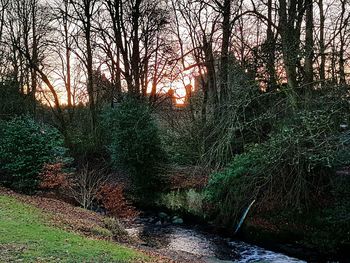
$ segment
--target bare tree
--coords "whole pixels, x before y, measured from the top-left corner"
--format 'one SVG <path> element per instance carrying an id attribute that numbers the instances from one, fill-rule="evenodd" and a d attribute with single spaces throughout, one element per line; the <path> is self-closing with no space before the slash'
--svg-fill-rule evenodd
<path id="1" fill-rule="evenodd" d="M 51 109 L 59 122 L 59 125 L 64 135 L 66 135 L 66 124 L 63 111 L 59 97 L 57 88 L 52 83 L 50 79 L 51 71 L 51 66 L 46 64 L 51 44 L 50 39 L 50 35 L 52 32 L 50 25 L 50 20 L 49 9 L 36 0 L 18 1 L 11 2 L 10 10 L 7 13 L 7 20 L 8 38 L 11 45 L 13 54 L 12 58 L 14 75 L 18 82 L 22 93 L 30 97 L 31 101 L 35 105 L 37 102 L 37 92 L 39 85 L 42 81 L 45 85 L 44 90 L 48 89 L 54 105 Z M 25 86 L 27 90 L 23 90 Z"/>
<path id="2" fill-rule="evenodd" d="M 72 118 L 72 111 L 74 104 L 74 94 L 72 84 L 72 52 L 74 41 L 72 33 L 74 26 L 70 18 L 72 14 L 72 9 L 71 5 L 68 0 L 59 0 L 54 3 L 53 9 L 53 22 L 55 26 L 55 32 L 58 36 L 57 47 L 55 50 L 58 56 L 60 61 L 59 66 L 60 76 L 63 80 L 67 97 L 67 104 L 70 115 L 70 118 Z M 64 52 L 62 52 L 62 45 L 64 48 Z"/>
<path id="3" fill-rule="evenodd" d="M 268 16 L 266 37 L 267 53 L 267 71 L 269 76 L 268 85 L 270 90 L 275 90 L 276 84 L 276 78 L 275 61 L 276 53 L 275 55 L 276 49 L 276 40 L 275 35 L 273 31 L 273 15 L 272 4 L 272 0 L 268 0 L 267 5 L 268 13 L 267 18 Z"/>
<path id="4" fill-rule="evenodd" d="M 8 7 L 9 3 L 9 0 L 1 0 L 0 3 L 0 43 L 2 43 L 4 31 L 6 11 Z M 1 49 L 0 47 L 0 63 L 3 62 L 5 50 L 3 50 L 3 46 Z"/>
<path id="5" fill-rule="evenodd" d="M 306 19 L 306 23 L 305 44 L 305 83 L 310 87 L 312 87 L 313 79 L 314 81 L 313 72 L 314 47 L 313 34 L 314 34 L 313 30 L 314 26 L 313 15 L 314 12 L 313 7 L 313 1 L 311 0 L 307 0 L 305 1 L 306 9 L 306 14 L 305 12 Z"/>
<path id="6" fill-rule="evenodd" d="M 100 26 L 102 33 L 103 50 L 107 53 L 108 57 L 113 63 L 110 68 L 116 71 L 112 74 L 118 82 L 122 79 L 125 81 L 129 94 L 146 96 L 151 77 L 151 75 L 156 76 L 155 71 L 159 72 L 159 67 L 156 63 L 154 57 L 160 58 L 162 47 L 166 46 L 162 34 L 168 23 L 168 19 L 166 5 L 162 2 L 151 0 L 122 1 L 110 0 L 103 0 L 108 19 L 107 27 L 105 23 L 103 30 Z M 120 84 L 117 84 L 117 91 L 121 90 Z M 107 47 L 108 43 L 112 44 Z"/>
<path id="7" fill-rule="evenodd" d="M 287 2 L 286 0 L 279 0 L 279 32 L 281 37 L 283 56 L 288 83 L 290 89 L 289 94 L 291 99 L 294 100 L 295 99 L 293 94 L 298 86 L 297 77 L 297 67 L 299 63 L 300 46 L 300 42 L 301 26 L 305 10 L 303 0 L 292 0 Z"/>
<path id="8" fill-rule="evenodd" d="M 100 6 L 97 0 L 70 0 L 70 4 L 71 4 L 74 10 L 74 14 L 72 16 L 73 22 L 74 20 L 76 26 L 80 29 L 82 36 L 78 34 L 75 39 L 76 44 L 80 51 L 79 57 L 86 68 L 87 78 L 87 89 L 89 100 L 89 104 L 91 116 L 91 125 L 92 131 L 95 131 L 97 123 L 97 112 L 95 103 L 94 92 L 94 80 L 93 76 L 94 68 L 93 62 L 94 48 L 95 43 L 93 41 L 93 26 L 94 18 L 99 11 Z"/>
<path id="9" fill-rule="evenodd" d="M 77 173 L 72 176 L 68 185 L 69 189 L 68 188 L 69 193 L 82 207 L 86 209 L 91 207 L 93 203 L 96 199 L 99 191 L 100 191 L 102 186 L 106 183 L 108 178 L 102 174 L 105 172 L 102 170 L 98 170 L 89 168 L 87 164 Z"/>
<path id="10" fill-rule="evenodd" d="M 223 4 L 216 0 L 216 2 L 219 7 L 219 9 L 222 14 L 222 37 L 221 50 L 220 73 L 220 102 L 222 105 L 226 104 L 228 93 L 228 74 L 229 52 L 229 48 L 231 32 L 231 0 L 224 0 Z"/>
<path id="11" fill-rule="evenodd" d="M 346 13 L 346 10 L 350 7 L 348 6 L 347 8 L 348 2 L 348 1 L 343 0 L 341 1 L 341 5 L 340 24 L 341 26 L 339 34 L 339 54 L 338 52 L 339 60 L 339 80 L 341 84 L 346 84 L 345 63 L 345 58 L 346 36 L 346 32 L 347 30 L 350 17 L 350 12 Z"/>
<path id="12" fill-rule="evenodd" d="M 325 69 L 326 58 L 325 43 L 325 36 L 324 38 L 325 30 L 325 24 L 324 5 L 323 0 L 319 0 L 318 3 L 320 17 L 319 15 L 320 24 L 319 41 L 320 57 L 319 74 L 320 82 L 321 80 L 321 84 L 323 87 L 326 78 Z"/>

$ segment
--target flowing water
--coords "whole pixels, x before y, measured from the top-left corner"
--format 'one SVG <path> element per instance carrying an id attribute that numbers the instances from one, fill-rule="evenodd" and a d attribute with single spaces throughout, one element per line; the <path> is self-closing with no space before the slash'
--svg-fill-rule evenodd
<path id="1" fill-rule="evenodd" d="M 155 218 L 140 218 L 138 221 L 127 229 L 130 234 L 140 239 L 144 247 L 150 247 L 155 250 L 170 255 L 172 258 L 175 253 L 183 262 L 187 258 L 189 263 L 198 261 L 202 262 L 235 262 L 239 263 L 252 262 L 300 263 L 304 261 L 258 247 L 238 240 L 234 240 L 226 238 L 203 231 L 198 227 L 192 226 L 169 224 L 163 224 Z"/>

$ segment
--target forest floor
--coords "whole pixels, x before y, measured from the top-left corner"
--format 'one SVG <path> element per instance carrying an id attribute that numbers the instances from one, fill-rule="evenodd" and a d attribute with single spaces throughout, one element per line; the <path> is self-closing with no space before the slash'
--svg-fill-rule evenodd
<path id="1" fill-rule="evenodd" d="M 121 245 L 112 240 L 111 232 L 105 226 L 104 221 L 104 217 L 94 212 L 75 207 L 65 202 L 49 198 L 34 196 L 29 196 L 18 194 L 4 188 L 0 188 L 0 262 L 172 262 L 167 258 L 149 251 L 143 251 L 132 246 Z"/>

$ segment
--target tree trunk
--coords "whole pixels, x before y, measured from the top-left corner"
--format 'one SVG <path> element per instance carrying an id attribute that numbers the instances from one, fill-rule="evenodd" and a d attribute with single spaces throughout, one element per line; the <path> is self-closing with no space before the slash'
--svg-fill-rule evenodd
<path id="1" fill-rule="evenodd" d="M 92 16 L 90 12 L 90 3 L 88 0 L 85 4 L 84 9 L 86 21 L 85 26 L 85 31 L 86 49 L 86 53 L 87 63 L 86 61 L 88 80 L 87 84 L 87 88 L 89 99 L 89 104 L 91 116 L 91 127 L 93 132 L 95 132 L 97 123 L 97 115 L 94 94 L 94 86 L 93 65 L 93 54 L 91 40 L 91 22 Z"/>
<path id="2" fill-rule="evenodd" d="M 319 0 L 318 5 L 319 5 L 320 19 L 320 36 L 319 40 L 320 52 L 320 60 L 321 58 L 319 72 L 321 84 L 321 86 L 323 86 L 325 81 L 325 65 L 326 61 L 325 46 L 324 34 L 324 30 L 325 24 L 324 26 L 325 20 L 325 19 L 323 7 L 323 0 Z"/>
<path id="3" fill-rule="evenodd" d="M 280 7 L 279 8 L 279 32 L 281 37 L 283 58 L 287 78 L 288 88 L 286 92 L 288 99 L 292 106 L 295 107 L 297 100 L 296 92 L 298 87 L 297 74 L 297 67 L 300 62 L 298 57 L 300 53 L 299 44 L 300 46 L 300 37 L 302 18 L 305 10 L 301 7 L 303 0 L 292 0 L 288 1 L 289 5 L 287 10 L 287 0 L 279 0 Z"/>
<path id="4" fill-rule="evenodd" d="M 219 110 L 217 89 L 216 82 L 215 62 L 212 47 L 212 43 L 207 42 L 206 36 L 203 36 L 203 49 L 205 62 L 205 66 L 207 70 L 206 78 L 206 88 L 207 98 L 206 100 L 210 103 L 213 108 L 214 118 L 215 120 L 218 116 Z"/>
<path id="5" fill-rule="evenodd" d="M 306 25 L 305 46 L 305 54 L 306 52 L 305 59 L 305 83 L 307 88 L 312 88 L 313 78 L 313 58 L 314 54 L 313 49 L 313 0 L 306 0 L 305 5 L 306 3 Z"/>
<path id="6" fill-rule="evenodd" d="M 31 5 L 32 25 L 32 62 L 36 64 L 37 66 L 38 62 L 38 53 L 37 32 L 37 25 L 36 21 L 37 9 L 37 3 L 38 2 L 35 1 L 31 2 L 32 6 Z M 31 72 L 31 99 L 33 115 L 35 116 L 36 112 L 36 100 L 37 80 L 37 74 L 36 70 L 32 69 Z"/>
<path id="7" fill-rule="evenodd" d="M 223 20 L 222 25 L 222 39 L 221 50 L 220 73 L 220 102 L 222 108 L 226 103 L 226 102 L 228 95 L 228 72 L 229 54 L 230 28 L 231 6 L 231 0 L 224 0 L 224 3 L 222 7 Z"/>
<path id="8" fill-rule="evenodd" d="M 142 0 L 136 0 L 136 2 L 134 6 L 133 7 L 132 13 L 133 31 L 133 36 L 132 40 L 133 44 L 131 62 L 131 67 L 133 78 L 133 86 L 131 91 L 132 95 L 136 95 L 136 96 L 140 94 L 140 66 L 139 64 L 140 60 L 139 39 L 139 27 L 140 9 L 140 5 Z"/>
<path id="9" fill-rule="evenodd" d="M 344 49 L 345 43 L 343 28 L 344 23 L 348 23 L 345 20 L 345 12 L 346 10 L 345 5 L 345 0 L 341 1 L 341 18 L 339 38 L 340 39 L 339 56 L 339 83 L 344 85 L 345 83 L 346 85 L 345 70 Z"/>
<path id="10" fill-rule="evenodd" d="M 71 76 L 70 49 L 69 38 L 68 19 L 68 0 L 64 1 L 65 8 L 63 16 L 63 22 L 65 42 L 66 60 L 66 75 L 65 86 L 67 94 L 67 98 L 68 108 L 71 113 L 72 107 L 72 100 L 71 81 Z"/>
<path id="11" fill-rule="evenodd" d="M 274 34 L 272 28 L 272 0 L 268 0 L 268 16 L 267 37 L 267 42 L 266 40 L 267 48 L 267 70 L 269 77 L 267 90 L 269 91 L 271 90 L 275 90 L 276 86 L 276 82 L 275 61 L 275 41 Z"/>

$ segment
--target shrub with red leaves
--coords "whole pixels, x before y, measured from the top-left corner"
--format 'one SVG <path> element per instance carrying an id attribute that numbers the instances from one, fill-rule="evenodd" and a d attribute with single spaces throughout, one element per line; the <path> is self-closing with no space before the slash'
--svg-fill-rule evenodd
<path id="1" fill-rule="evenodd" d="M 139 214 L 134 207 L 127 201 L 124 195 L 123 187 L 119 185 L 104 184 L 100 189 L 98 193 L 97 198 L 101 203 L 106 210 L 109 215 L 119 218 L 131 218 L 135 217 Z"/>
<path id="2" fill-rule="evenodd" d="M 67 187 L 69 183 L 68 176 L 70 175 L 63 171 L 63 168 L 64 164 L 62 163 L 56 163 L 52 164 L 45 164 L 41 173 L 40 174 L 41 181 L 39 185 L 40 188 L 44 190 L 58 190 L 58 189 Z"/>

